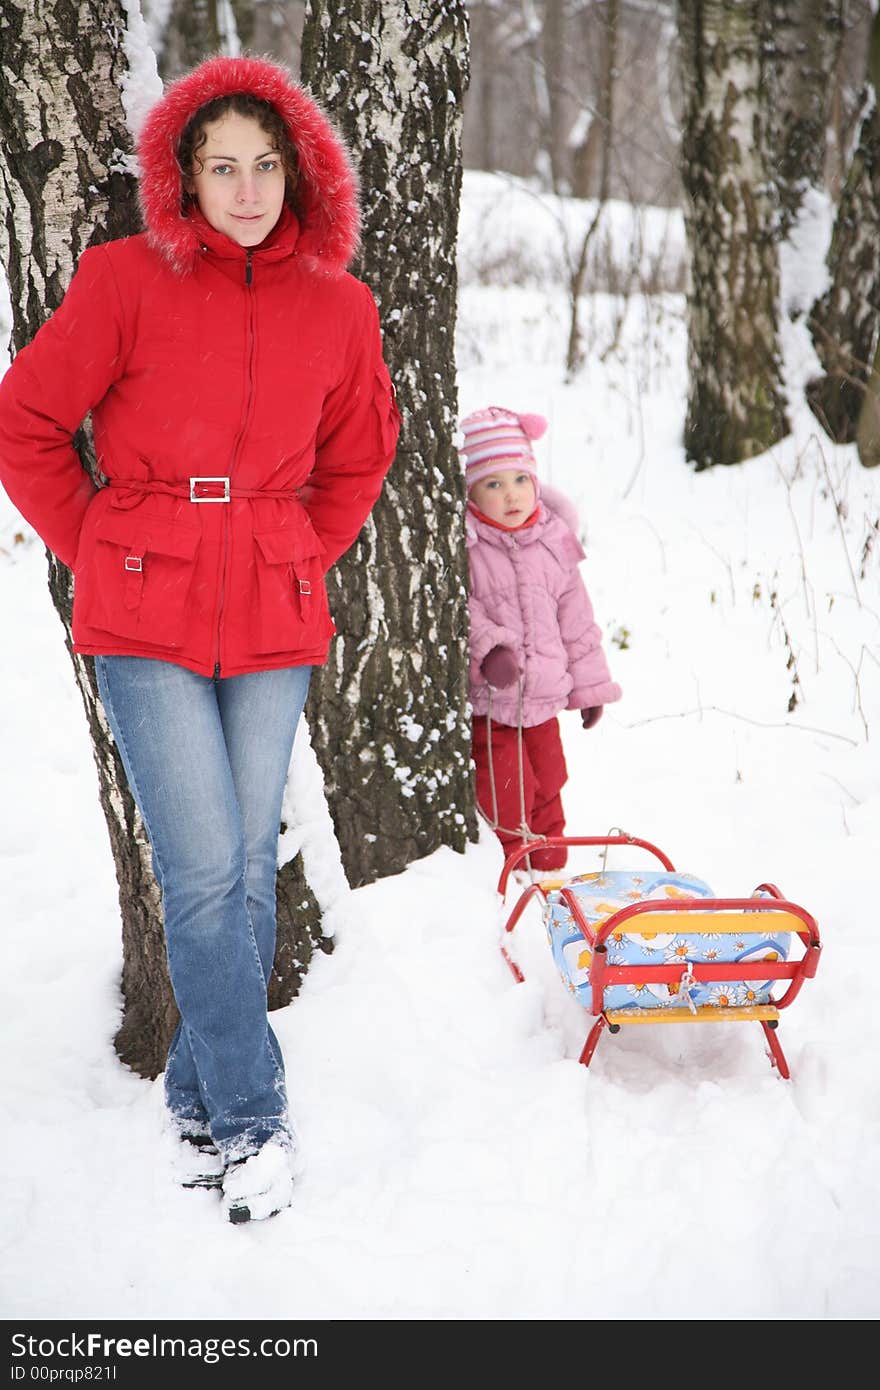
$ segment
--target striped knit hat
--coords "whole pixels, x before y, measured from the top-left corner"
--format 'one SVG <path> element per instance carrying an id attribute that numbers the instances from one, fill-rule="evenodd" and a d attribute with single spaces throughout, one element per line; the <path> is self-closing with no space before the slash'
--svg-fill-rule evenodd
<path id="1" fill-rule="evenodd" d="M 481 479 L 505 467 L 516 467 L 532 475 L 537 486 L 537 466 L 530 441 L 542 437 L 547 427 L 547 421 L 543 416 L 532 414 L 519 414 L 504 408 L 492 406 L 472 413 L 462 420 L 461 426 L 464 442 L 460 452 L 466 471 L 466 483 L 468 490 Z"/>

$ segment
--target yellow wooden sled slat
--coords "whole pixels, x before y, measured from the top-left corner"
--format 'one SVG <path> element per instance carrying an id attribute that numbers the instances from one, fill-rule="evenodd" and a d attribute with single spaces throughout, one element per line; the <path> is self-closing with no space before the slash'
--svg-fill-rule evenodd
<path id="1" fill-rule="evenodd" d="M 710 1006 L 699 1006 L 694 1013 L 686 1008 L 668 1008 L 646 1009 L 633 1014 L 621 1009 L 607 1011 L 605 1016 L 609 1023 L 619 1025 L 694 1022 L 763 1021 L 779 1020 L 779 1010 L 773 1005 L 732 1006 L 726 1008 Z"/>
<path id="2" fill-rule="evenodd" d="M 766 910 L 756 913 L 741 910 L 709 912 L 694 910 L 677 910 L 671 902 L 668 907 L 664 903 L 664 910 L 635 914 L 621 923 L 619 929 L 622 933 L 648 937 L 671 931 L 678 935 L 707 934 L 761 935 L 779 932 L 804 932 L 804 922 L 790 912 Z M 591 924 L 593 931 L 598 931 L 602 922 Z M 674 922 L 667 922 L 667 917 L 674 918 Z"/>

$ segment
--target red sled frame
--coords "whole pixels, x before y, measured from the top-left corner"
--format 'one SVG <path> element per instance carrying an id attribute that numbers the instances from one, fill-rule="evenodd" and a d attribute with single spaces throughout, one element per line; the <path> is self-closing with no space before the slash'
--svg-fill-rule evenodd
<path id="1" fill-rule="evenodd" d="M 505 923 L 505 936 L 513 931 L 528 903 L 537 895 L 546 903 L 548 890 L 558 890 L 592 954 L 590 966 L 591 1012 L 595 1019 L 578 1060 L 588 1067 L 604 1029 L 615 1035 L 623 1025 L 656 1023 L 758 1021 L 763 1030 L 772 1064 L 783 1078 L 790 1079 L 790 1070 L 776 1034 L 780 1011 L 791 1005 L 807 979 L 815 978 L 822 949 L 817 922 L 804 908 L 785 899 L 778 888 L 770 883 L 760 884 L 749 898 L 677 898 L 673 900 L 647 900 L 629 905 L 608 916 L 597 929 L 586 921 L 576 896 L 558 877 L 530 883 L 523 891 Z M 711 933 L 753 930 L 751 925 L 743 927 L 743 915 L 768 914 L 767 930 L 790 933 L 799 939 L 805 951 L 798 960 L 760 962 L 760 979 L 789 981 L 783 995 L 771 1003 L 677 1009 L 640 1008 L 635 1004 L 622 1011 L 604 1009 L 604 990 L 609 985 L 681 982 L 681 963 L 657 965 L 607 964 L 607 939 L 616 932 L 640 928 L 623 925 L 645 916 L 673 918 L 682 913 L 693 919 L 679 929 L 693 929 L 694 916 Z M 555 847 L 634 845 L 649 852 L 670 872 L 676 872 L 670 859 L 651 842 L 624 834 L 604 836 L 563 836 L 530 841 L 507 857 L 497 888 L 503 900 L 512 872 L 534 851 Z M 744 962 L 693 962 L 688 967 L 692 982 L 755 980 L 756 961 Z M 502 942 L 501 952 L 518 983 L 524 981 L 524 975 Z"/>

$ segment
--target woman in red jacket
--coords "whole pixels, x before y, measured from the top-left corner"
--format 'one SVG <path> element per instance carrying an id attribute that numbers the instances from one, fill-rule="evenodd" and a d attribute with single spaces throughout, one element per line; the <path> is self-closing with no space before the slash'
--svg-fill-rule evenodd
<path id="1" fill-rule="evenodd" d="M 172 85 L 147 118 L 139 144 L 145 233 L 85 250 L 62 305 L 0 382 L 0 477 L 11 499 L 75 575 L 74 650 L 94 657 L 102 700 L 148 832 L 163 899 L 169 970 L 182 1021 L 169 1049 L 164 1090 L 174 1132 L 199 1171 L 189 1182 L 221 1184 L 226 1215 L 235 1222 L 273 1215 L 290 1201 L 293 1145 L 280 1048 L 267 1019 L 266 984 L 274 957 L 277 835 L 287 769 L 312 665 L 324 663 L 333 632 L 323 575 L 356 538 L 376 499 L 395 450 L 399 424 L 372 295 L 345 270 L 357 244 L 356 185 L 343 148 L 318 108 L 280 67 L 252 58 L 214 58 Z M 90 410 L 103 486 L 96 490 L 73 449 L 72 436 Z"/>

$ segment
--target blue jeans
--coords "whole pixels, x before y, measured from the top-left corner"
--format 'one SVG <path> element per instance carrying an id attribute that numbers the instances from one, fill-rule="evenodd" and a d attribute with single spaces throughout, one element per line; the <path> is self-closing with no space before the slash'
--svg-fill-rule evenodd
<path id="1" fill-rule="evenodd" d="M 283 1058 L 267 1016 L 267 982 L 273 965 L 276 930 L 275 884 L 281 805 L 296 727 L 307 695 L 311 666 L 300 666 L 217 679 L 201 676 L 173 663 L 141 657 L 96 656 L 95 665 L 102 701 L 151 843 L 154 871 L 162 893 L 169 973 L 182 1020 L 170 1045 L 165 1074 L 165 1099 L 179 1129 L 208 1131 L 227 1160 L 254 1152 L 288 1124 Z"/>

